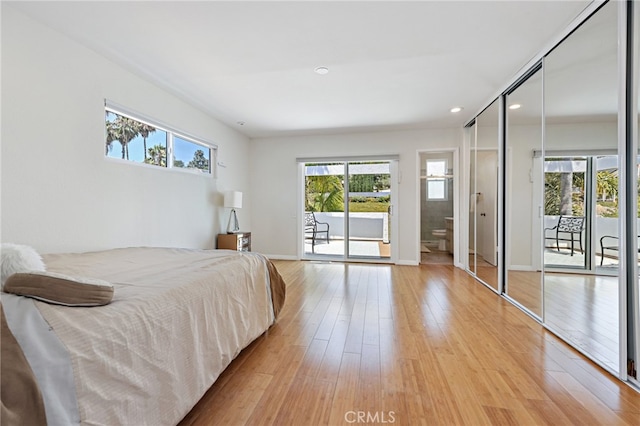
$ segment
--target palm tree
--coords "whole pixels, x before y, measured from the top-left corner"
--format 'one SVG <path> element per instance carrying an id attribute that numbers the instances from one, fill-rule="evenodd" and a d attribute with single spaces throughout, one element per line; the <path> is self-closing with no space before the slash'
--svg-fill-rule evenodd
<path id="1" fill-rule="evenodd" d="M 140 123 L 132 119 L 111 113 L 107 112 L 106 123 L 106 128 L 107 132 L 106 139 L 106 154 L 112 149 L 112 143 L 117 140 L 121 143 L 122 149 L 122 159 L 128 159 L 128 143 L 135 138 L 139 134 L 138 127 Z M 109 115 L 112 114 L 117 117 L 113 120 L 109 120 Z"/>
<path id="2" fill-rule="evenodd" d="M 597 172 L 596 179 L 596 189 L 597 193 L 601 196 L 601 201 L 606 201 L 608 196 L 611 196 L 613 201 L 615 202 L 617 198 L 618 190 L 618 178 L 617 174 L 610 170 L 602 170 Z"/>
<path id="3" fill-rule="evenodd" d="M 145 161 L 145 163 L 159 166 L 166 167 L 166 148 L 160 145 L 156 145 L 148 149 L 148 153 L 149 157 Z"/>
<path id="4" fill-rule="evenodd" d="M 564 172 L 560 174 L 560 209 L 559 214 L 565 216 L 573 216 L 573 202 L 572 198 L 573 190 L 573 172 Z"/>
<path id="5" fill-rule="evenodd" d="M 156 128 L 150 125 L 142 123 L 139 123 L 138 130 L 139 134 L 143 137 L 143 144 L 144 160 L 146 163 L 147 157 L 147 144 L 146 144 L 148 136 L 152 133 L 156 131 Z"/>
<path id="6" fill-rule="evenodd" d="M 188 163 L 187 168 L 194 168 L 207 171 L 209 170 L 209 161 L 205 156 L 203 150 L 196 150 L 194 153 L 193 159 Z"/>
<path id="7" fill-rule="evenodd" d="M 105 125 L 106 131 L 106 137 L 105 156 L 112 150 L 114 141 L 117 140 L 116 129 L 114 122 L 108 119 L 108 113 L 107 111 L 106 127 Z"/>
<path id="8" fill-rule="evenodd" d="M 306 180 L 306 211 L 327 212 L 343 211 L 344 207 L 344 189 L 340 176 L 330 175 L 328 176 L 308 176 Z"/>

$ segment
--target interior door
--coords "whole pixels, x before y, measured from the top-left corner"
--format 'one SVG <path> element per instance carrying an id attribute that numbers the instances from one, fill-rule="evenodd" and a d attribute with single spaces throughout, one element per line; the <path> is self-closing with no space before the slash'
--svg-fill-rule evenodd
<path id="1" fill-rule="evenodd" d="M 478 254 L 482 256 L 483 260 L 493 266 L 497 266 L 497 213 L 496 209 L 497 201 L 497 186 L 498 152 L 491 150 L 489 151 L 478 151 L 477 172 L 477 181 L 478 203 L 477 215 L 478 237 Z"/>

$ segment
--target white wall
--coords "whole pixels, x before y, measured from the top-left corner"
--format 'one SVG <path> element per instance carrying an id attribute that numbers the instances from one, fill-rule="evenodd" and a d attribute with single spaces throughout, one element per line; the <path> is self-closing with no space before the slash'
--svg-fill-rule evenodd
<path id="1" fill-rule="evenodd" d="M 251 228 L 249 177 L 246 167 L 250 144 L 247 138 L 169 93 L 129 72 L 58 33 L 34 21 L 3 3 L 2 22 L 1 241 L 32 245 L 42 253 L 91 250 L 128 246 L 167 246 L 213 248 L 216 233 L 227 228 L 228 211 L 222 208 L 221 190 L 233 189 L 243 191 L 245 208 L 238 211 L 243 227 Z M 104 158 L 104 102 L 105 98 L 186 132 L 219 144 L 219 158 L 228 167 L 219 169 L 218 179 L 192 174 L 118 163 Z"/>
<path id="2" fill-rule="evenodd" d="M 400 154 L 399 171 L 401 179 L 398 189 L 398 204 L 399 226 L 398 235 L 393 242 L 399 245 L 398 263 L 419 264 L 419 185 L 416 165 L 418 156 L 418 150 L 459 147 L 462 140 L 462 129 L 433 129 L 424 130 L 290 137 L 254 139 L 251 143 L 252 226 L 252 248 L 274 257 L 293 258 L 297 257 L 298 212 L 300 185 L 296 157 L 377 155 Z"/>

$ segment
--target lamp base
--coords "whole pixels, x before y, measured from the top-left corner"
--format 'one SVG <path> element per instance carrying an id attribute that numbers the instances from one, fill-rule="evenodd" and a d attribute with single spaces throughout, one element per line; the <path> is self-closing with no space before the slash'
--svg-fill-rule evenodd
<path id="1" fill-rule="evenodd" d="M 237 217 L 235 209 L 232 209 L 231 213 L 230 214 L 229 221 L 227 229 L 227 233 L 230 234 L 234 234 L 240 232 L 239 230 L 239 226 Z"/>

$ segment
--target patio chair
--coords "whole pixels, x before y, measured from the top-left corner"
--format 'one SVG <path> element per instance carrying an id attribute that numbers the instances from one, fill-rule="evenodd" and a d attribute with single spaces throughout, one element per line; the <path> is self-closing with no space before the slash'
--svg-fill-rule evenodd
<path id="1" fill-rule="evenodd" d="M 328 243 L 329 243 L 329 224 L 325 222 L 321 222 L 317 221 L 314 212 L 305 212 L 305 226 L 304 230 L 305 234 L 305 238 L 312 238 L 312 250 L 315 245 L 318 239 L 318 235 L 324 234 L 325 238 L 320 238 Z"/>
<path id="2" fill-rule="evenodd" d="M 619 248 L 619 238 L 616 236 L 605 235 L 600 238 L 601 254 L 600 266 L 603 266 L 604 256 L 605 258 L 605 250 L 610 250 L 618 252 Z"/>
<path id="3" fill-rule="evenodd" d="M 609 250 L 617 252 L 619 251 L 619 237 L 609 235 L 605 235 L 600 238 L 601 253 L 600 266 L 603 266 L 603 263 L 605 255 L 605 250 Z M 639 242 L 638 252 L 640 255 L 640 236 L 638 236 Z"/>
<path id="4" fill-rule="evenodd" d="M 582 239 L 582 234 L 584 227 L 585 217 L 565 216 L 560 215 L 557 225 L 551 228 L 545 228 L 545 240 L 550 239 L 555 240 L 557 250 L 560 251 L 559 241 L 566 241 L 570 242 L 571 248 L 571 257 L 574 253 L 574 243 L 578 242 L 580 247 L 580 251 L 583 252 Z M 546 231 L 555 231 L 555 235 L 552 237 L 546 237 Z"/>

